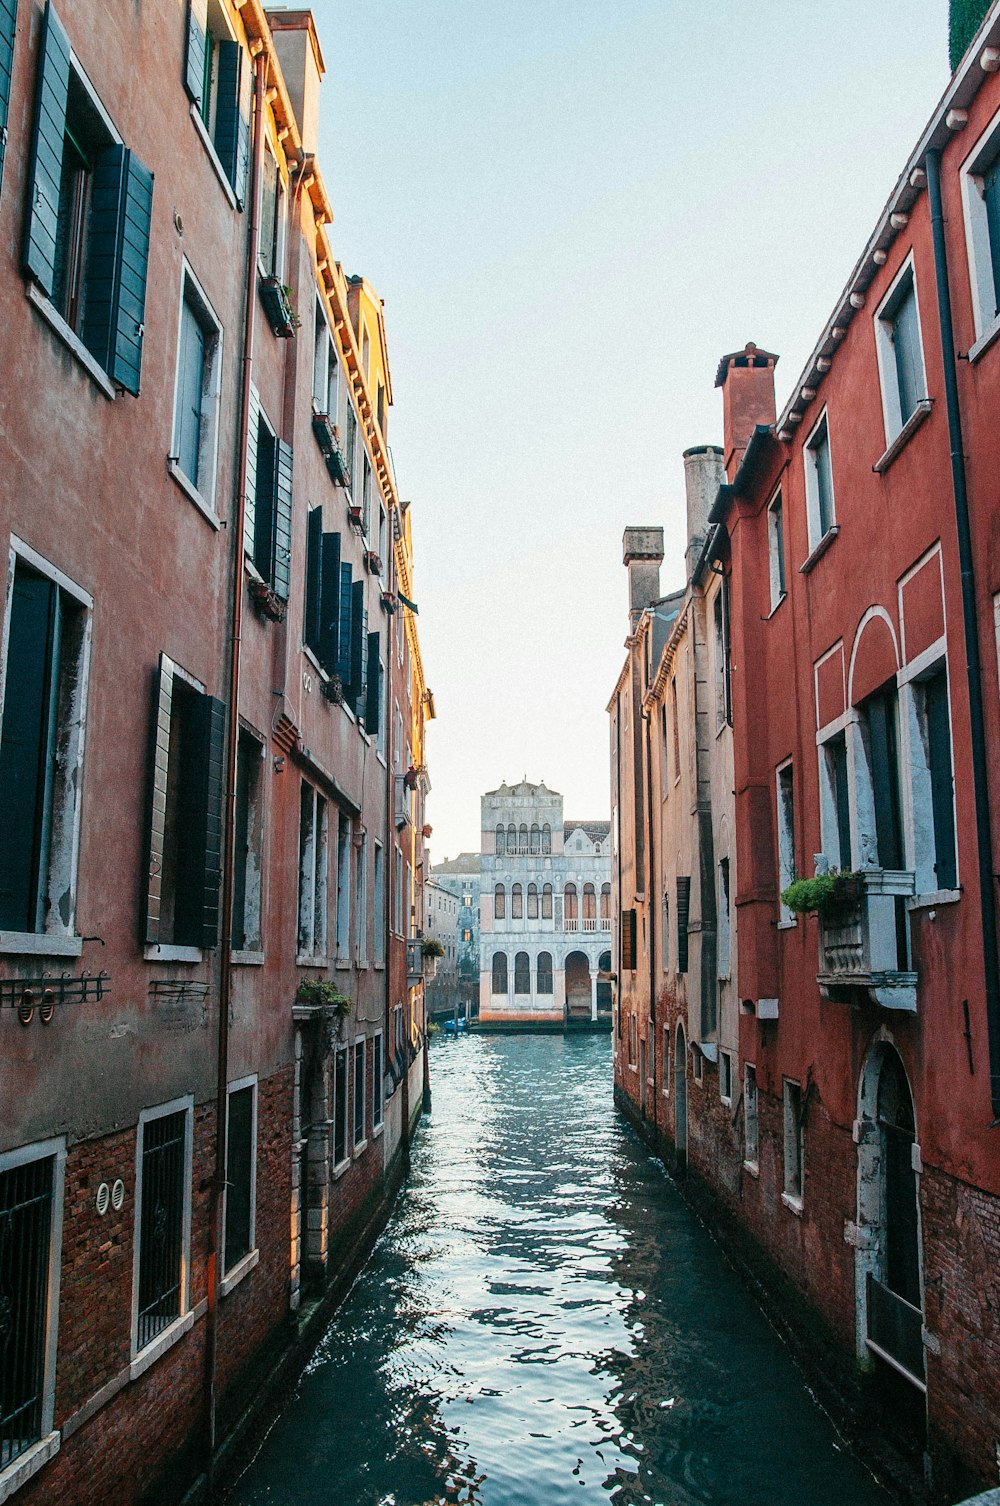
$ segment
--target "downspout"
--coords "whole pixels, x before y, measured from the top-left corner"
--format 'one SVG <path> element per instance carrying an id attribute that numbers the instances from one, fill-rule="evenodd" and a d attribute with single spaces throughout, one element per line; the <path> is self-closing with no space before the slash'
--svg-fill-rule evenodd
<path id="1" fill-rule="evenodd" d="M 224 1244 L 223 1215 L 226 1167 L 229 1049 L 229 1012 L 232 978 L 232 926 L 234 902 L 236 771 L 239 719 L 240 664 L 247 473 L 247 452 L 256 301 L 255 261 L 259 227 L 259 188 L 262 168 L 265 61 L 259 52 L 255 61 L 253 152 L 247 246 L 246 295 L 234 516 L 229 517 L 232 568 L 231 624 L 227 708 L 226 786 L 223 819 L 223 856 L 220 970 L 217 1061 L 215 1163 L 211 1185 L 206 1326 L 206 1434 L 209 1476 L 211 1480 L 216 1449 L 218 1336 L 219 1330 L 220 1253 Z"/>
<path id="2" fill-rule="evenodd" d="M 1000 1124 L 1000 983 L 996 911 L 994 897 L 994 870 L 983 693 L 967 483 L 941 191 L 941 150 L 933 147 L 927 152 L 926 164 L 950 448 L 952 478 L 962 590 L 963 620 L 966 652 L 973 781 L 976 821 L 984 970 L 984 980 L 993 1126 Z"/>
<path id="3" fill-rule="evenodd" d="M 654 847 L 654 808 L 651 747 L 652 737 L 652 716 L 645 713 L 646 729 L 647 843 L 647 890 L 649 993 L 649 1021 L 653 1029 L 653 1037 L 649 1044 L 648 1065 L 651 1072 L 653 1093 L 652 1102 L 652 1116 L 655 1127 L 657 1114 L 656 1077 L 656 935 L 659 918 L 659 904 L 654 902 Z M 656 897 L 658 902 L 659 896 L 657 888 Z"/>

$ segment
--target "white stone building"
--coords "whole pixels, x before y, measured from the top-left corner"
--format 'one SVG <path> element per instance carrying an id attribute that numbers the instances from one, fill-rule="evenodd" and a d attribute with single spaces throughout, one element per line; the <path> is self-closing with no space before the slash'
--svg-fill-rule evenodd
<path id="1" fill-rule="evenodd" d="M 610 986 L 598 975 L 610 972 L 610 826 L 608 821 L 564 821 L 562 796 L 544 785 L 525 782 L 486 793 L 482 798 L 480 933 L 480 1021 L 493 1024 L 574 1025 L 610 1024 Z"/>

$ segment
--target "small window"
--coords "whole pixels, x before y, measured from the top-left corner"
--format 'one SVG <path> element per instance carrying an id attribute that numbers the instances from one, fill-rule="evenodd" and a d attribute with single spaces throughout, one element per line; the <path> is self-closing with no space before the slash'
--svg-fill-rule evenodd
<path id="1" fill-rule="evenodd" d="M 302 959 L 325 959 L 327 947 L 328 849 L 328 810 L 326 801 L 309 782 L 303 781 L 301 786 L 300 815 L 298 922 L 298 954 Z"/>
<path id="2" fill-rule="evenodd" d="M 373 881 L 374 896 L 374 937 L 373 952 L 376 965 L 384 964 L 386 956 L 386 944 L 385 871 L 384 848 L 377 841 L 374 846 L 374 866 Z"/>
<path id="3" fill-rule="evenodd" d="M 283 276 L 284 256 L 284 187 L 275 156 L 269 144 L 264 147 L 263 160 L 260 220 L 258 251 L 258 261 L 264 277 L 279 277 Z"/>
<path id="4" fill-rule="evenodd" d="M 865 755 L 864 769 L 857 769 L 855 774 L 868 780 L 866 807 L 873 810 L 878 864 L 881 869 L 896 871 L 904 869 L 904 854 L 899 760 L 897 691 L 891 681 L 885 688 L 866 699 L 861 708 L 862 741 Z"/>
<path id="5" fill-rule="evenodd" d="M 529 847 L 529 836 L 527 824 L 523 823 L 519 826 L 518 839 L 518 855 L 528 855 Z"/>
<path id="6" fill-rule="evenodd" d="M 395 933 L 400 936 L 404 934 L 403 894 L 403 853 L 397 846 L 394 850 L 393 918 L 393 924 Z"/>
<path id="7" fill-rule="evenodd" d="M 744 1105 L 745 1161 L 755 1167 L 759 1160 L 759 1138 L 757 1080 L 755 1065 L 744 1064 Z"/>
<path id="8" fill-rule="evenodd" d="M 662 967 L 664 971 L 669 970 L 671 961 L 670 907 L 669 893 L 665 892 L 662 899 Z"/>
<path id="9" fill-rule="evenodd" d="M 190 1139 L 191 1108 L 185 1107 L 143 1112 L 139 1127 L 139 1171 L 136 1197 L 137 1271 L 137 1299 L 133 1351 L 139 1353 L 186 1310 L 190 1231 L 191 1144 Z"/>
<path id="10" fill-rule="evenodd" d="M 186 271 L 183 278 L 175 394 L 172 458 L 183 475 L 214 512 L 222 359 L 222 327 L 192 275 Z"/>
<path id="11" fill-rule="evenodd" d="M 282 601 L 288 601 L 290 586 L 292 493 L 292 448 L 277 437 L 262 410 L 255 390 L 251 387 L 251 409 L 248 434 L 245 550 L 258 574 Z"/>
<path id="12" fill-rule="evenodd" d="M 800 1084 L 785 1077 L 783 1087 L 784 1119 L 784 1194 L 790 1199 L 801 1204 L 803 1192 L 803 1145 L 802 1098 Z"/>
<path id="13" fill-rule="evenodd" d="M 334 1064 L 333 1144 L 333 1158 L 335 1167 L 343 1165 L 348 1155 L 348 1047 L 336 1049 Z"/>
<path id="14" fill-rule="evenodd" d="M 622 910 L 620 917 L 620 966 L 623 971 L 635 971 L 637 967 L 637 915 L 634 907 Z"/>
<path id="15" fill-rule="evenodd" d="M 0 1155 L 0 1290 L 3 1294 L 3 1345 L 0 1356 L 0 1467 L 6 1468 L 51 1431 L 53 1418 L 53 1386 L 51 1331 L 56 1320 L 60 1250 L 53 1236 L 54 1212 L 62 1207 L 64 1151 L 58 1141 Z"/>
<path id="16" fill-rule="evenodd" d="M 876 315 L 876 341 L 881 382 L 887 444 L 892 442 L 915 412 L 919 402 L 926 397 L 926 384 L 914 274 L 912 262 L 905 267 Z"/>
<path id="17" fill-rule="evenodd" d="M 224 1270 L 228 1272 L 253 1249 L 255 1237 L 256 1149 L 256 1084 L 248 1083 L 231 1087 L 228 1096 L 228 1115 L 226 1139 L 226 1177 L 224 1223 Z"/>
<path id="18" fill-rule="evenodd" d="M 551 828 L 549 824 L 545 823 L 542 827 L 542 835 L 541 850 L 543 855 L 547 855 L 551 854 L 552 848 L 552 839 Z"/>
<path id="19" fill-rule="evenodd" d="M 352 822 L 350 816 L 338 811 L 337 830 L 337 876 L 336 937 L 337 958 L 341 961 L 350 961 L 350 927 L 352 903 L 351 887 Z M 397 888 L 397 905 L 401 904 L 399 892 Z M 401 932 L 401 923 L 396 929 Z"/>
<path id="20" fill-rule="evenodd" d="M 355 873 L 354 892 L 355 914 L 355 959 L 361 964 L 367 964 L 367 835 L 362 831 L 358 844 L 355 848 Z"/>
<path id="21" fill-rule="evenodd" d="M 720 860 L 718 867 L 718 920 L 717 975 L 720 980 L 729 978 L 731 971 L 731 907 L 730 884 L 730 859 L 726 857 Z"/>
<path id="22" fill-rule="evenodd" d="M 1000 315 L 1000 116 L 996 116 L 960 172 L 965 207 L 976 335 L 980 340 L 989 334 Z"/>
<path id="23" fill-rule="evenodd" d="M 492 960 L 492 994 L 497 995 L 506 995 L 508 991 L 508 966 L 506 953 L 494 952 Z"/>
<path id="24" fill-rule="evenodd" d="M 332 336 L 321 298 L 316 300 L 314 320 L 313 391 L 313 412 L 328 417 L 331 424 L 337 424 L 339 405 L 339 364 L 336 344 Z"/>
<path id="25" fill-rule="evenodd" d="M 355 1042 L 354 1049 L 353 1098 L 353 1141 L 355 1149 L 359 1148 L 366 1140 L 366 1041 L 363 1039 Z"/>
<path id="26" fill-rule="evenodd" d="M 680 761 L 680 747 L 678 701 L 676 678 L 671 681 L 670 694 L 672 733 L 673 777 L 674 783 L 679 782 L 681 772 Z"/>
<path id="27" fill-rule="evenodd" d="M 514 883 L 511 889 L 511 918 L 515 920 L 519 920 L 523 918 L 523 892 L 521 883 Z"/>
<path id="28" fill-rule="evenodd" d="M 918 892 L 956 889 L 958 885 L 953 766 L 947 667 L 941 661 L 924 677 L 900 691 L 900 704 L 910 707 L 909 769 L 912 815 L 913 861 Z"/>
<path id="29" fill-rule="evenodd" d="M 732 1057 L 728 1051 L 719 1051 L 719 1088 L 721 1101 L 730 1105 L 732 1098 Z"/>
<path id="30" fill-rule="evenodd" d="M 510 823 L 507 828 L 507 856 L 515 856 L 517 852 L 517 830 L 514 824 Z"/>
<path id="31" fill-rule="evenodd" d="M 251 63 L 240 44 L 233 40 L 218 0 L 188 0 L 187 53 L 185 63 L 185 86 L 212 142 L 218 160 L 233 189 L 239 208 L 243 207 L 247 187 L 250 137 Z"/>
<path id="32" fill-rule="evenodd" d="M 602 930 L 610 930 L 610 913 L 611 891 L 610 884 L 605 883 L 601 885 L 600 898 L 600 921 Z"/>
<path id="33" fill-rule="evenodd" d="M 772 500 L 767 513 L 769 563 L 770 585 L 770 603 L 772 612 L 786 595 L 786 578 L 783 509 L 782 493 L 779 491 Z"/>
<path id="34" fill-rule="evenodd" d="M 553 961 L 551 953 L 543 951 L 538 954 L 536 967 L 537 985 L 538 994 L 552 995 L 553 991 Z"/>
<path id="35" fill-rule="evenodd" d="M 715 686 L 716 692 L 716 730 L 720 730 L 732 721 L 731 701 L 728 594 L 726 583 L 724 578 L 713 601 Z"/>
<path id="36" fill-rule="evenodd" d="M 795 818 L 793 764 L 789 762 L 778 769 L 776 775 L 777 825 L 778 841 L 778 881 L 779 897 L 796 879 L 795 850 Z M 794 914 L 779 900 L 781 922 L 790 923 L 794 921 Z"/>
<path id="37" fill-rule="evenodd" d="M 248 732 L 240 728 L 237 751 L 232 945 L 235 951 L 259 951 L 262 945 L 261 927 L 263 856 L 263 799 L 261 786 L 264 751 L 259 741 Z"/>
<path id="38" fill-rule="evenodd" d="M 540 830 L 537 824 L 532 824 L 529 835 L 530 855 L 536 855 L 540 854 L 541 846 L 541 835 Z"/>
<path id="39" fill-rule="evenodd" d="M 378 1031 L 373 1038 L 372 1075 L 373 1079 L 372 1094 L 372 1116 L 373 1130 L 382 1126 L 384 1111 L 384 1081 L 383 1038 L 382 1033 Z"/>
<path id="40" fill-rule="evenodd" d="M 553 917 L 553 886 L 549 883 L 543 884 L 541 902 L 541 918 L 551 920 Z"/>
<path id="41" fill-rule="evenodd" d="M 501 856 L 505 855 L 506 849 L 506 834 L 504 824 L 497 824 L 495 836 L 495 851 L 496 855 Z"/>
<path id="42" fill-rule="evenodd" d="M 506 894 L 505 887 L 502 883 L 495 886 L 494 897 L 494 919 L 504 919 L 506 914 Z"/>
<path id="43" fill-rule="evenodd" d="M 809 546 L 811 551 L 824 538 L 835 524 L 833 476 L 827 415 L 825 411 L 819 422 L 807 441 L 804 452 Z"/>
<path id="44" fill-rule="evenodd" d="M 821 799 L 821 819 L 823 850 L 832 868 L 846 872 L 852 868 L 849 782 L 845 734 L 841 732 L 828 739 L 820 747 Z"/>
<path id="45" fill-rule="evenodd" d="M 668 1097 L 670 1093 L 671 1065 L 671 1032 L 669 1024 L 665 1024 L 662 1029 L 662 1093 L 664 1097 Z"/>
<path id="46" fill-rule="evenodd" d="M 537 920 L 539 912 L 538 895 L 538 889 L 536 884 L 533 883 L 528 885 L 527 894 L 527 918 L 530 920 Z"/>
<path id="47" fill-rule="evenodd" d="M 529 956 L 527 952 L 521 951 L 515 954 L 514 973 L 514 994 L 528 995 L 531 991 L 530 978 L 530 967 Z"/>
<path id="48" fill-rule="evenodd" d="M 689 957 L 689 935 L 688 928 L 689 920 L 691 880 L 690 876 L 677 876 L 676 881 L 677 954 L 676 972 L 687 973 Z"/>

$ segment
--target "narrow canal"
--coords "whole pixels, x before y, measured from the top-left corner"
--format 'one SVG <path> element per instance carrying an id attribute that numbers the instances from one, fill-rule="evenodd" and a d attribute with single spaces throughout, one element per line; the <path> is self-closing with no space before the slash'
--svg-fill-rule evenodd
<path id="1" fill-rule="evenodd" d="M 323 1339 L 299 1385 L 231 1496 L 231 1506 L 559 1506 L 565 1503 L 751 1506 L 875 1506 L 888 1498 L 841 1446 L 777 1339 L 667 1177 L 612 1108 L 608 1038 L 474 1037 L 435 1041 L 430 1055 L 435 1105 L 414 1149 L 412 1177 L 376 1250 Z"/>

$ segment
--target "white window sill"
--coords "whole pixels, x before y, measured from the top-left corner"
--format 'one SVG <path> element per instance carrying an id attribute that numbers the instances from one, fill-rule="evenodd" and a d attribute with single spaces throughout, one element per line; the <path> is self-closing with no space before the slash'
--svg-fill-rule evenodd
<path id="1" fill-rule="evenodd" d="M 755 1179 L 759 1179 L 759 1165 L 757 1161 L 744 1160 L 743 1165 L 744 1170 Z"/>
<path id="2" fill-rule="evenodd" d="M 220 1285 L 220 1296 L 225 1297 L 258 1265 L 260 1257 L 259 1248 L 254 1248 L 238 1261 L 229 1272 L 224 1275 Z"/>
<path id="3" fill-rule="evenodd" d="M 384 1123 L 382 1121 L 373 1127 L 371 1139 L 376 1140 L 382 1136 L 384 1128 Z"/>
<path id="4" fill-rule="evenodd" d="M 296 965 L 300 967 L 305 967 L 321 969 L 328 967 L 328 962 L 326 957 L 316 957 L 304 955 L 297 955 L 296 960 Z"/>
<path id="5" fill-rule="evenodd" d="M 168 944 L 146 945 L 143 953 L 145 961 L 153 961 L 199 963 L 203 960 L 202 948 L 196 947 Z"/>
<path id="6" fill-rule="evenodd" d="M 350 971 L 352 964 L 348 959 L 338 958 L 334 964 L 334 969 L 341 971 Z"/>
<path id="7" fill-rule="evenodd" d="M 776 929 L 780 931 L 791 930 L 797 928 L 798 922 L 796 918 L 782 918 L 776 922 Z"/>
<path id="8" fill-rule="evenodd" d="M 840 532 L 840 525 L 834 523 L 814 546 L 808 556 L 799 567 L 799 573 L 806 574 L 810 572 L 818 561 L 826 552 Z"/>
<path id="9" fill-rule="evenodd" d="M 369 1142 L 367 1138 L 355 1145 L 353 1152 L 353 1160 L 359 1160 L 368 1147 Z"/>
<path id="10" fill-rule="evenodd" d="M 906 445 L 916 430 L 920 427 L 932 410 L 933 400 L 929 398 L 922 398 L 918 402 L 913 412 L 880 458 L 873 466 L 873 471 L 879 474 L 883 474 Z"/>
<path id="11" fill-rule="evenodd" d="M 234 950 L 231 955 L 231 960 L 234 965 L 249 966 L 263 966 L 265 959 L 264 951 L 242 950 Z"/>
<path id="12" fill-rule="evenodd" d="M 384 971 L 386 965 L 383 959 L 382 961 L 377 960 L 373 963 L 373 967 L 375 971 Z"/>
<path id="13" fill-rule="evenodd" d="M 920 893 L 905 900 L 905 909 L 909 911 L 938 907 L 958 903 L 962 897 L 962 889 L 951 889 Z"/>
<path id="14" fill-rule="evenodd" d="M 176 456 L 166 456 L 166 468 L 168 473 L 178 487 L 217 532 L 223 524 L 208 501 L 182 470 Z"/>
<path id="15" fill-rule="evenodd" d="M 970 348 L 967 354 L 967 358 L 970 363 L 977 361 L 997 340 L 1000 335 L 1000 313 L 998 313 L 992 322 Z"/>
<path id="16" fill-rule="evenodd" d="M 32 1446 L 0 1473 L 0 1502 L 5 1502 L 59 1451 L 62 1435 L 57 1431 L 53 1431 Z"/>
<path id="17" fill-rule="evenodd" d="M 784 1206 L 797 1217 L 801 1217 L 803 1212 L 803 1201 L 801 1196 L 796 1196 L 783 1192 L 781 1195 L 781 1201 Z"/>
<path id="18" fill-rule="evenodd" d="M 731 1096 L 720 1095 L 720 1103 L 727 1108 L 731 1108 L 732 1104 L 732 1100 Z"/>
<path id="19" fill-rule="evenodd" d="M 142 1351 L 133 1358 L 129 1367 L 129 1380 L 135 1380 L 147 1370 L 185 1334 L 194 1326 L 195 1314 L 192 1310 L 179 1317 L 165 1329 Z"/>
<path id="20" fill-rule="evenodd" d="M 27 298 L 49 324 L 57 336 L 76 358 L 105 396 L 112 400 L 116 397 L 116 388 L 90 352 L 48 299 L 34 283 L 29 283 L 26 292 Z"/>
<path id="21" fill-rule="evenodd" d="M 62 957 L 77 957 L 81 955 L 83 942 L 81 937 L 46 933 L 24 933 L 0 931 L 0 953 L 23 955 Z"/>
<path id="22" fill-rule="evenodd" d="M 367 959 L 358 959 L 355 965 L 359 971 L 367 971 L 370 965 Z"/>
<path id="23" fill-rule="evenodd" d="M 226 197 L 233 209 L 239 209 L 235 193 L 218 156 L 211 136 L 196 104 L 192 102 L 190 106 L 191 119 L 208 155 L 209 159 Z"/>
<path id="24" fill-rule="evenodd" d="M 349 1168 L 351 1164 L 350 1158 L 346 1158 L 332 1168 L 331 1176 L 334 1181 L 339 1180 Z"/>
<path id="25" fill-rule="evenodd" d="M 787 598 L 787 590 L 781 593 L 777 600 L 772 602 L 770 611 L 766 620 L 770 620 L 776 613 Z"/>

